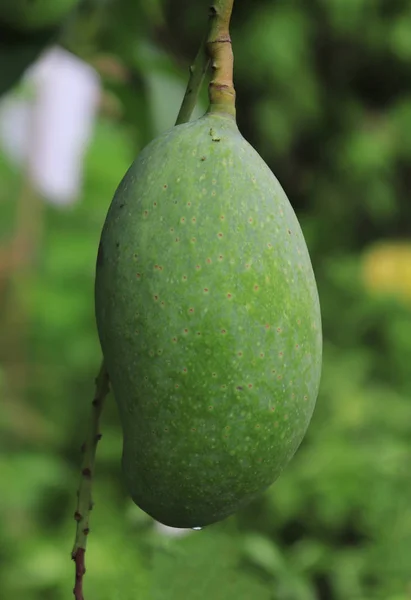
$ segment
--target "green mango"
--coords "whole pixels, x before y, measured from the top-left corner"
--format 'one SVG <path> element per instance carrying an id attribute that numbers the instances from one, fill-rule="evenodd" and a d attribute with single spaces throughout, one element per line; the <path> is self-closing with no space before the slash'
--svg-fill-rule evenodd
<path id="1" fill-rule="evenodd" d="M 43 29 L 58 25 L 74 8 L 78 4 L 79 0 L 1 0 L 0 5 L 0 21 L 8 25 L 18 31 L 31 31 Z"/>
<path id="2" fill-rule="evenodd" d="M 279 182 L 252 146 L 242 137 L 232 116 L 210 112 L 200 119 L 173 128 L 152 141 L 135 160 L 116 191 L 103 228 L 97 260 L 95 290 L 96 319 L 101 344 L 124 432 L 122 467 L 126 484 L 135 503 L 158 521 L 173 527 L 196 528 L 220 521 L 252 501 L 275 481 L 300 445 L 312 416 L 319 388 L 322 354 L 321 316 L 318 295 L 310 258 L 298 220 Z"/>
<path id="3" fill-rule="evenodd" d="M 55 29 L 51 30 L 34 33 L 29 35 L 25 34 L 17 33 L 0 22 L 0 97 L 16 85 L 26 70 L 39 56 L 44 49 L 57 37 L 58 33 Z"/>

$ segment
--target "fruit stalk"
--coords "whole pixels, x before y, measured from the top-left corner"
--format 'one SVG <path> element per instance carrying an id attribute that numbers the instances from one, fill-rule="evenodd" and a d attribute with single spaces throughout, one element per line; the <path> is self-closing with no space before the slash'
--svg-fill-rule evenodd
<path id="1" fill-rule="evenodd" d="M 213 4 L 210 8 L 210 29 L 206 44 L 206 51 L 211 61 L 211 65 L 213 74 L 212 79 L 209 85 L 209 95 L 210 105 L 209 112 L 229 114 L 235 118 L 236 114 L 235 103 L 236 95 L 233 82 L 233 54 L 229 29 L 234 0 L 215 0 Z"/>
<path id="2" fill-rule="evenodd" d="M 99 430 L 99 424 L 105 398 L 109 391 L 109 376 L 103 359 L 96 382 L 96 391 L 92 406 L 89 434 L 87 440 L 82 446 L 83 456 L 80 484 L 77 494 L 78 498 L 75 519 L 77 523 L 76 534 L 72 557 L 76 565 L 74 595 L 76 600 L 84 600 L 82 583 L 85 572 L 85 555 L 87 538 L 89 531 L 89 515 L 92 508 L 92 477 L 94 472 L 95 456 L 98 442 L 101 437 Z M 221 8 L 225 4 L 231 5 L 228 17 L 228 21 L 232 8 L 233 0 L 227 2 L 216 2 L 219 8 L 211 10 L 208 33 L 202 42 L 190 70 L 190 75 L 185 94 L 175 124 L 179 125 L 189 121 L 196 104 L 197 100 L 205 75 L 210 63 L 210 56 L 215 56 L 206 49 L 211 39 L 217 39 L 221 30 L 220 20 L 215 18 L 216 14 L 220 14 Z M 211 31 L 215 32 L 213 37 Z"/>
<path id="3" fill-rule="evenodd" d="M 73 592 L 76 600 L 84 600 L 82 588 L 82 582 L 85 571 L 85 564 L 84 557 L 86 549 L 87 538 L 89 531 L 89 522 L 90 512 L 93 506 L 92 497 L 92 482 L 94 474 L 95 460 L 96 450 L 98 442 L 101 438 L 99 427 L 100 419 L 105 399 L 109 391 L 109 377 L 104 362 L 103 362 L 96 380 L 96 385 L 95 396 L 92 402 L 92 411 L 89 430 L 87 438 L 81 449 L 83 454 L 80 484 L 78 494 L 77 506 L 74 517 L 77 522 L 76 536 L 72 556 L 76 566 L 75 577 L 75 586 Z"/>

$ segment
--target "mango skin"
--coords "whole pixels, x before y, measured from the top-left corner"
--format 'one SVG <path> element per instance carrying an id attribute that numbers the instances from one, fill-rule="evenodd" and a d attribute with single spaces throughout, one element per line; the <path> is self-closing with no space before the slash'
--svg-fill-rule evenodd
<path id="1" fill-rule="evenodd" d="M 103 228 L 96 267 L 95 300 L 97 327 L 124 433 L 122 466 L 126 484 L 135 503 L 155 519 L 172 527 L 201 527 L 222 520 L 251 501 L 275 481 L 300 445 L 314 410 L 320 382 L 322 351 L 320 306 L 312 267 L 303 235 L 294 212 L 280 184 L 259 155 L 241 135 L 233 118 L 209 113 L 196 121 L 177 126 L 152 141 L 139 155 L 117 189 Z"/>

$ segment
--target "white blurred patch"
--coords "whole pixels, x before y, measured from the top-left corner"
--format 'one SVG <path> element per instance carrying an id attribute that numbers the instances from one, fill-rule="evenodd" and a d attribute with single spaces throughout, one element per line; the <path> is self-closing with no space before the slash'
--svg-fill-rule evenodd
<path id="1" fill-rule="evenodd" d="M 36 190 L 47 200 L 55 204 L 64 205 L 74 203 L 81 193 L 84 157 L 91 137 L 99 105 L 101 90 L 100 79 L 96 71 L 89 65 L 69 52 L 59 47 L 52 47 L 29 69 L 23 83 L 33 90 L 33 99 L 23 99 L 12 93 L 2 101 L 0 108 L 0 142 L 10 159 L 20 164 L 27 172 Z"/>

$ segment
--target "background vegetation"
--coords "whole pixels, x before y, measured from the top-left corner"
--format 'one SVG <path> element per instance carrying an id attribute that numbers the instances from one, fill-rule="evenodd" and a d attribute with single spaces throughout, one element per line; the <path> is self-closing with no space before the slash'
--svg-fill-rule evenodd
<path id="1" fill-rule="evenodd" d="M 86 600 L 178 599 L 201 600 L 409 600 L 411 596 L 411 205 L 411 4 L 410 0 L 236 0 L 232 25 L 239 128 L 280 179 L 303 227 L 318 283 L 323 315 L 324 363 L 321 390 L 309 432 L 295 458 L 275 485 L 257 501 L 226 522 L 183 536 L 169 536 L 131 502 L 123 486 L 120 469 L 121 433 L 114 401 L 110 398 L 103 417 L 103 438 L 99 447 L 92 527 L 87 553 Z M 94 265 L 101 227 L 114 190 L 135 155 L 156 134 L 173 125 L 184 90 L 188 68 L 204 32 L 208 1 L 158 0 L 110 0 L 84 3 L 62 32 L 59 43 L 98 68 L 105 89 L 84 164 L 84 181 L 78 202 L 62 208 L 43 201 L 26 186 L 24 173 L 4 151 L 0 154 L 0 530 L 0 597 L 16 600 L 61 600 L 72 597 L 73 564 L 69 561 L 75 527 L 73 516 L 80 461 L 79 449 L 84 437 L 100 354 L 93 312 Z"/>

